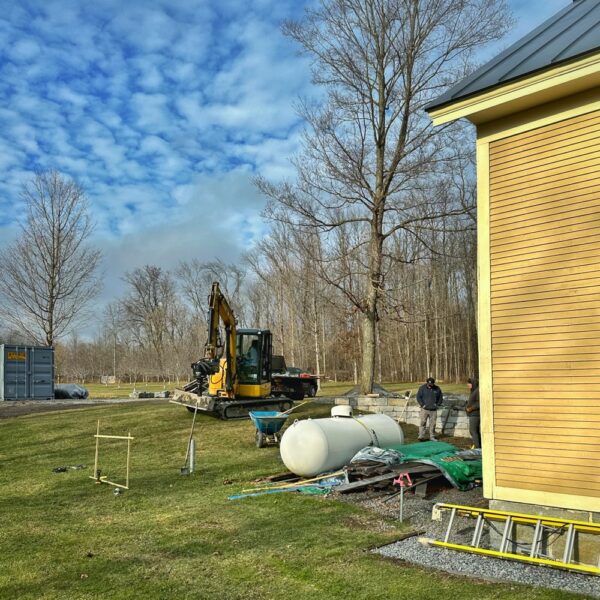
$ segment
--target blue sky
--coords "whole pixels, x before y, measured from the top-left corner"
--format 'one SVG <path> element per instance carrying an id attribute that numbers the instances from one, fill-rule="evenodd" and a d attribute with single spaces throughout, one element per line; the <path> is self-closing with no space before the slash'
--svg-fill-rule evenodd
<path id="1" fill-rule="evenodd" d="M 19 190 L 35 169 L 54 168 L 77 179 L 88 194 L 97 226 L 94 241 L 104 249 L 107 278 L 104 301 L 119 291 L 122 272 L 150 262 L 170 268 L 183 258 L 235 260 L 267 230 L 260 216 L 264 202 L 250 182 L 256 172 L 273 179 L 294 175 L 287 158 L 297 150 L 303 125 L 293 110 L 298 95 L 311 95 L 309 64 L 281 34 L 278 25 L 283 18 L 301 16 L 303 0 L 95 0 L 54 0 L 20 1 L 0 0 L 0 245 L 10 239 L 20 215 Z M 511 0 L 517 24 L 514 30 L 498 47 L 486 49 L 484 56 L 490 56 L 568 4 L 570 0 Z"/>

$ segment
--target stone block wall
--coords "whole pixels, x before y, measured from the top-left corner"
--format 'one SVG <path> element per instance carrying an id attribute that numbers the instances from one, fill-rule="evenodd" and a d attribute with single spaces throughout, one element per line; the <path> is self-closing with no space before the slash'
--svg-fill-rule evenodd
<path id="1" fill-rule="evenodd" d="M 418 426 L 420 422 L 420 408 L 416 400 L 411 399 L 407 401 L 401 397 L 373 396 L 340 397 L 335 399 L 335 405 L 351 405 L 355 411 L 362 412 L 383 413 L 401 422 Z M 469 437 L 469 431 L 468 418 L 464 409 L 467 400 L 466 396 L 450 395 L 444 397 L 444 405 L 438 412 L 436 431 L 441 435 L 443 429 L 443 434 L 456 437 Z"/>

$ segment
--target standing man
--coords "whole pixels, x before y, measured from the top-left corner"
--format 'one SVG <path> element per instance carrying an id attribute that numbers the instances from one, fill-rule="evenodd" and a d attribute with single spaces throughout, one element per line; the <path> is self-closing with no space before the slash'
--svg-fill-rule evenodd
<path id="1" fill-rule="evenodd" d="M 469 431 L 474 443 L 475 448 L 481 448 L 480 415 L 479 383 L 476 377 L 468 378 L 468 387 L 470 391 L 470 395 L 466 405 L 466 410 L 469 420 Z"/>
<path id="2" fill-rule="evenodd" d="M 421 408 L 420 413 L 420 420 L 419 441 L 426 441 L 426 429 L 427 423 L 429 420 L 429 439 L 435 441 L 435 428 L 437 415 L 437 411 L 441 406 L 443 401 L 443 397 L 441 389 L 435 385 L 435 378 L 429 377 L 423 385 L 419 389 L 416 396 L 418 404 Z"/>

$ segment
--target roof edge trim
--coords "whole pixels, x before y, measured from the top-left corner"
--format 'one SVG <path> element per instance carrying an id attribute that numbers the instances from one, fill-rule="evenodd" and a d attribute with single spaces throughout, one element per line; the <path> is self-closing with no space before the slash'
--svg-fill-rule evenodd
<path id="1" fill-rule="evenodd" d="M 552 89 L 600 73 L 600 52 L 582 58 L 555 66 L 533 75 L 501 85 L 455 102 L 433 108 L 428 111 L 434 125 L 440 125 L 462 118 L 466 118 L 477 124 L 486 120 L 486 114 L 504 105 L 508 105 L 529 96 L 533 97 L 544 92 L 546 96 L 545 101 L 553 100 L 547 97 Z"/>

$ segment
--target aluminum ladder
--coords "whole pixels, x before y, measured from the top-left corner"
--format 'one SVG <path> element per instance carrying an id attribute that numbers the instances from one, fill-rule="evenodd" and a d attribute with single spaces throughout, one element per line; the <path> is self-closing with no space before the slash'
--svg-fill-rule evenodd
<path id="1" fill-rule="evenodd" d="M 443 541 L 426 538 L 418 539 L 423 544 L 499 558 L 507 559 L 600 576 L 600 560 L 597 566 L 573 562 L 574 547 L 577 535 L 581 533 L 596 535 L 600 535 L 600 523 L 565 519 L 546 516 L 503 511 L 449 504 L 440 503 L 433 506 L 432 520 L 441 520 L 441 511 L 450 511 L 449 521 Z M 457 516 L 477 519 L 470 544 L 451 543 L 450 538 Z M 541 555 L 543 537 L 546 532 L 554 532 L 565 536 L 565 546 L 562 558 L 557 559 Z M 500 545 L 497 550 L 480 547 L 484 526 L 493 522 L 504 523 Z M 530 544 L 513 539 L 516 531 L 515 525 L 526 525 L 534 528 L 530 549 L 525 555 L 509 551 L 509 543 L 515 543 L 517 547 Z"/>

